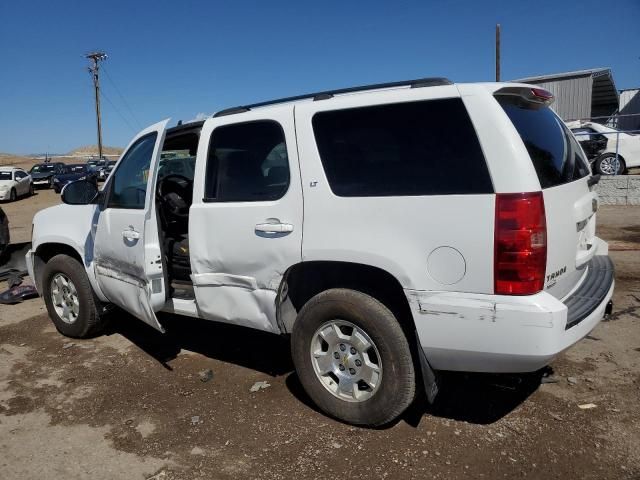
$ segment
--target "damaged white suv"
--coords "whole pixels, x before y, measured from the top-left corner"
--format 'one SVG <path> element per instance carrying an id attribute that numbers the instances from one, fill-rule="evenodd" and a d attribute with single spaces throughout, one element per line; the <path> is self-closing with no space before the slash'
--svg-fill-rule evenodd
<path id="1" fill-rule="evenodd" d="M 354 424 L 382 425 L 398 417 L 414 399 L 418 385 L 424 384 L 430 399 L 436 394 L 436 371 L 522 372 L 538 370 L 591 331 L 610 308 L 615 279 L 606 244 L 595 236 L 596 182 L 576 140 L 548 105 L 553 99 L 547 91 L 523 84 L 454 84 L 444 79 L 425 79 L 318 93 L 221 111 L 205 121 L 166 128 L 168 120 L 151 126 L 134 138 L 101 191 L 89 181 L 71 182 L 61 193 L 65 203 L 36 214 L 27 266 L 59 332 L 72 337 L 94 336 L 104 324 L 105 305 L 115 305 L 163 332 L 155 312 L 163 311 L 250 327 L 277 334 L 290 334 L 293 360 L 301 382 L 312 400 L 328 414 Z"/>

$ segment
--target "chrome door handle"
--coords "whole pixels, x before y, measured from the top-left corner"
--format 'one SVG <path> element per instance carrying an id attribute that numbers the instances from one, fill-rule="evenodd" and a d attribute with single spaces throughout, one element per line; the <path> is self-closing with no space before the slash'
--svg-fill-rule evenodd
<path id="1" fill-rule="evenodd" d="M 262 223 L 256 225 L 255 228 L 256 231 L 266 233 L 280 233 L 293 232 L 294 228 L 292 224 L 278 223 Z"/>
<path id="2" fill-rule="evenodd" d="M 140 238 L 140 235 L 138 231 L 131 229 L 129 230 L 123 230 L 122 235 L 125 239 L 130 240 L 136 240 Z"/>

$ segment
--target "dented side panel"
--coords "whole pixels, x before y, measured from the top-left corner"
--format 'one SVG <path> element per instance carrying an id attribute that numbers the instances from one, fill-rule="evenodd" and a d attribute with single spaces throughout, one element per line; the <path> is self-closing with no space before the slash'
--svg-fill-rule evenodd
<path id="1" fill-rule="evenodd" d="M 193 200 L 189 217 L 190 256 L 195 296 L 199 315 L 209 319 L 248 326 L 267 331 L 276 332 L 280 330 L 276 321 L 276 298 L 285 270 L 301 261 L 303 204 L 292 106 L 272 107 L 266 113 L 259 110 L 207 120 L 203 126 L 196 163 L 195 179 L 204 179 L 206 175 L 208 149 L 211 136 L 218 126 L 261 120 L 272 120 L 279 123 L 284 133 L 289 167 L 289 187 L 283 197 L 274 201 L 205 202 L 204 181 L 195 182 Z M 268 232 L 259 230 L 259 226 L 270 223 L 285 224 L 292 227 L 292 231 Z"/>
<path id="2" fill-rule="evenodd" d="M 157 166 L 164 138 L 164 132 L 168 119 L 149 127 L 138 134 L 132 141 L 127 150 L 139 139 L 153 132 L 157 133 L 148 173 L 145 204 L 143 209 L 125 208 L 115 208 L 105 205 L 99 209 L 93 223 L 94 239 L 94 262 L 97 281 L 108 300 L 158 330 L 164 331 L 153 312 L 161 309 L 166 301 L 166 283 L 163 270 L 155 210 L 155 177 L 157 173 Z M 114 171 L 115 176 L 127 160 L 126 151 Z M 108 193 L 110 184 L 104 186 Z"/>

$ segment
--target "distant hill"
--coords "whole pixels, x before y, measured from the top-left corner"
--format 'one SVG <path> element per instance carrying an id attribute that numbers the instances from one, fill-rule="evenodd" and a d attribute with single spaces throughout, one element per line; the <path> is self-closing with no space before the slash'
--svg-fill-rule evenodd
<path id="1" fill-rule="evenodd" d="M 38 160 L 24 156 L 17 155 L 4 153 L 0 153 L 0 166 L 14 166 L 23 168 L 28 170 L 35 164 L 40 162 Z"/>
<path id="2" fill-rule="evenodd" d="M 77 157 L 79 156 L 84 157 L 93 156 L 97 156 L 98 152 L 98 145 L 86 145 L 74 149 L 67 153 L 64 157 Z M 122 153 L 124 149 L 120 147 L 103 146 L 103 155 L 113 155 L 118 156 Z"/>
<path id="3" fill-rule="evenodd" d="M 88 145 L 73 149 L 68 154 L 48 154 L 52 161 L 57 162 L 61 162 L 69 164 L 76 163 L 83 163 L 88 157 L 97 156 L 98 152 L 97 145 Z M 29 170 L 33 165 L 44 162 L 45 154 L 37 154 L 19 155 L 8 153 L 0 153 L 0 166 L 15 166 Z M 116 159 L 120 156 L 124 149 L 120 147 L 113 147 L 105 146 L 102 153 L 112 159 Z"/>

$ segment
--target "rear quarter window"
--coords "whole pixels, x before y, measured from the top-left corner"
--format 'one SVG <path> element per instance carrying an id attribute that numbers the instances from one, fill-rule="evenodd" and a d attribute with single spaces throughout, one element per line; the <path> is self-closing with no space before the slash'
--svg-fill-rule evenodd
<path id="1" fill-rule="evenodd" d="M 331 189 L 335 195 L 344 197 L 373 196 L 408 196 L 493 193 L 493 187 L 476 134 L 461 99 L 454 98 L 319 112 L 312 119 L 314 133 L 321 160 Z"/>
<path id="2" fill-rule="evenodd" d="M 590 173 L 586 160 L 578 143 L 560 118 L 546 105 L 526 101 L 515 95 L 499 95 L 495 97 L 517 130 L 528 152 L 535 169 L 542 188 L 547 188 L 571 182 L 584 177 Z"/>

